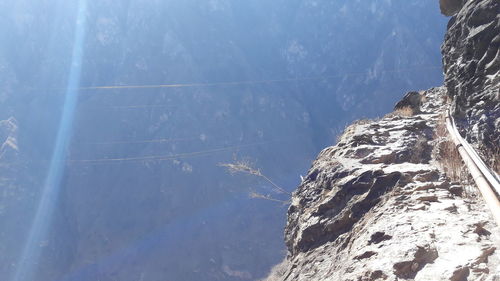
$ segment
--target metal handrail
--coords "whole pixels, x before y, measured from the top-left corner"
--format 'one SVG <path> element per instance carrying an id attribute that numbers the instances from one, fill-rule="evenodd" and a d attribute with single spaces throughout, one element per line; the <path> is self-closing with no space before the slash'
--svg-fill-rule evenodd
<path id="1" fill-rule="evenodd" d="M 495 172 L 490 170 L 488 166 L 484 162 L 474 149 L 459 133 L 454 120 L 451 116 L 448 110 L 448 115 L 451 121 L 452 128 L 457 138 L 460 142 L 462 146 L 466 149 L 468 153 L 474 161 L 476 165 L 481 171 L 482 173 L 487 179 L 490 184 L 494 189 L 499 196 L 500 194 L 500 182 Z"/>
<path id="2" fill-rule="evenodd" d="M 497 193 L 494 192 L 495 186 L 499 182 L 489 169 L 479 157 L 469 144 L 460 136 L 453 120 L 448 110 L 448 114 L 446 118 L 446 125 L 451 138 L 456 146 L 458 151 L 472 176 L 478 188 L 498 225 L 500 226 L 500 201 Z"/>

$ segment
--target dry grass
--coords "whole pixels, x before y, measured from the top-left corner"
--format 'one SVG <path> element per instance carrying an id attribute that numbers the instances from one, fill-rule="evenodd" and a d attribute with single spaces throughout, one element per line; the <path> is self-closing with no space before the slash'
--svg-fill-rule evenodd
<path id="1" fill-rule="evenodd" d="M 424 92 L 421 92 L 420 95 L 420 99 L 422 104 L 426 102 L 427 102 L 428 98 L 425 94 L 425 90 Z"/>
<path id="2" fill-rule="evenodd" d="M 447 94 L 443 95 L 442 96 L 442 100 L 444 104 L 450 105 L 452 101 L 452 98 Z"/>
<path id="3" fill-rule="evenodd" d="M 400 108 L 394 109 L 394 111 L 389 113 L 385 115 L 384 116 L 383 118 L 402 117 L 410 117 L 415 115 L 415 113 L 413 109 L 409 106 L 405 106 Z"/>
<path id="4" fill-rule="evenodd" d="M 498 174 L 496 175 L 500 175 L 500 147 L 497 147 L 493 152 L 492 154 L 493 156 L 489 163 L 493 170 L 494 171 Z"/>
<path id="5" fill-rule="evenodd" d="M 398 116 L 405 117 L 409 117 L 414 115 L 414 110 L 409 106 L 403 106 L 405 107 L 398 108 L 394 110 L 393 114 Z"/>
<path id="6" fill-rule="evenodd" d="M 439 120 L 434 133 L 435 146 L 433 151 L 434 157 L 442 170 L 450 180 L 461 183 L 465 186 L 473 186 L 473 182 L 457 149 L 456 146 L 450 138 L 446 126 L 445 115 L 443 114 Z M 465 196 L 470 197 L 476 196 L 477 192 L 473 189 L 465 190 Z"/>
<path id="7" fill-rule="evenodd" d="M 249 197 L 255 199 L 262 199 L 279 203 L 285 204 L 285 205 L 290 203 L 290 201 L 288 200 L 283 200 L 275 198 L 274 198 L 268 194 L 263 194 L 255 191 L 251 191 L 249 194 Z"/>
<path id="8" fill-rule="evenodd" d="M 252 167 L 252 164 L 247 160 L 236 160 L 235 162 L 231 163 L 223 163 L 218 165 L 227 169 L 230 174 L 234 174 L 241 173 L 252 175 L 260 177 L 262 176 L 262 173 L 258 170 Z"/>

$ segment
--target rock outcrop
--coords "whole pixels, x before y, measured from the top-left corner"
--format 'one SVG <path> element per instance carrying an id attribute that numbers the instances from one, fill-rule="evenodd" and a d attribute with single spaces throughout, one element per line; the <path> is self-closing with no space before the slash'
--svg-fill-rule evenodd
<path id="1" fill-rule="evenodd" d="M 436 130 L 442 121 L 441 116 L 446 107 L 443 102 L 447 89 L 440 87 L 419 93 L 422 103 L 418 114 L 407 116 L 396 111 L 379 120 L 360 121 L 347 128 L 336 146 L 327 148 L 322 151 L 293 197 L 289 210 L 285 238 L 289 252 L 287 260 L 282 266 L 280 273 L 275 272 L 268 280 L 480 280 L 479 278 L 500 278 L 500 262 L 498 258 L 499 236 L 500 231 L 479 199 L 470 194 L 470 189 L 450 180 L 436 165 L 436 149 L 441 141 Z"/>
<path id="2" fill-rule="evenodd" d="M 485 153 L 494 152 L 499 146 L 499 78 L 499 34 L 500 2 L 493 0 L 477 1 L 441 1 L 441 6 L 447 15 L 458 14 L 451 19 L 442 49 L 446 77 L 445 86 L 424 91 L 408 93 L 396 106 L 394 112 L 378 120 L 361 120 L 346 128 L 337 145 L 323 150 L 292 197 L 285 234 L 288 255 L 284 262 L 274 268 L 267 280 L 358 280 L 500 280 L 500 229 L 472 185 L 463 177 L 459 182 L 454 174 L 460 173 L 461 161 L 453 155 L 455 149 L 447 137 L 443 117 L 449 107 L 470 141 Z"/>
<path id="3" fill-rule="evenodd" d="M 487 159 L 493 153 L 500 155 L 500 47 L 500 0 L 484 0 L 482 1 L 467 1 L 458 14 L 450 20 L 442 49 L 445 78 L 445 84 L 448 90 L 448 94 L 453 100 L 453 113 L 467 138 L 483 151 Z"/>

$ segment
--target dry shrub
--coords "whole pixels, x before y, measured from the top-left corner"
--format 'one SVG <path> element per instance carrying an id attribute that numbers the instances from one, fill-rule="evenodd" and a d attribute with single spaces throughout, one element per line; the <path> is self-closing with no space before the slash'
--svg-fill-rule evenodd
<path id="1" fill-rule="evenodd" d="M 268 194 L 259 193 L 259 192 L 251 190 L 249 194 L 249 197 L 253 199 L 262 199 L 275 202 L 284 204 L 285 205 L 289 204 L 290 202 L 289 200 L 285 200 L 277 199 Z"/>
<path id="2" fill-rule="evenodd" d="M 443 95 L 442 96 L 442 100 L 444 104 L 450 105 L 452 101 L 452 98 L 447 94 Z"/>
<path id="3" fill-rule="evenodd" d="M 443 113 L 439 119 L 434 134 L 434 138 L 435 144 L 433 152 L 434 156 L 439 166 L 450 180 L 461 183 L 465 186 L 473 186 L 473 182 L 469 173 L 468 172 L 456 146 L 451 139 L 446 127 L 445 115 Z M 465 190 L 465 195 L 469 197 L 474 197 L 477 193 L 474 188 L 469 190 Z"/>
<path id="4" fill-rule="evenodd" d="M 360 119 L 353 122 L 352 125 L 364 125 L 369 124 L 374 122 L 376 120 L 364 118 L 362 119 Z"/>
<path id="5" fill-rule="evenodd" d="M 271 186 L 271 190 L 276 193 L 280 194 L 284 194 L 291 198 L 291 193 L 287 191 L 283 188 L 277 184 L 264 174 L 258 169 L 254 168 L 251 162 L 247 160 L 237 160 L 235 159 L 233 163 L 222 163 L 218 165 L 225 168 L 231 174 L 238 174 L 238 173 L 250 175 L 255 177 L 260 178 L 267 182 Z M 264 199 L 267 200 L 281 203 L 286 205 L 290 203 L 290 200 L 282 200 L 277 198 L 271 197 L 273 196 L 252 190 L 249 193 L 250 198 Z"/>
<path id="6" fill-rule="evenodd" d="M 498 174 L 496 175 L 500 174 L 500 149 L 498 146 L 493 153 L 493 156 L 491 160 L 490 159 L 490 164 L 493 170 L 494 171 Z"/>
<path id="7" fill-rule="evenodd" d="M 427 102 L 428 98 L 425 93 L 427 92 L 424 91 L 420 93 L 420 97 L 421 103 L 423 103 Z"/>
<path id="8" fill-rule="evenodd" d="M 395 109 L 393 113 L 398 116 L 405 117 L 409 117 L 414 115 L 414 110 L 409 106 L 405 106 L 400 108 Z"/>

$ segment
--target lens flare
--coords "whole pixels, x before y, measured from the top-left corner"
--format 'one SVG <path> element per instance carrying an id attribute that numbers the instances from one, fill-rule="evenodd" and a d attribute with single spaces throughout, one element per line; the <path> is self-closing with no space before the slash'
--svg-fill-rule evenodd
<path id="1" fill-rule="evenodd" d="M 43 188 L 34 219 L 32 223 L 28 238 L 17 266 L 13 281 L 22 281 L 35 280 L 34 276 L 40 259 L 42 242 L 46 239 L 47 234 L 58 197 L 61 183 L 61 179 L 64 172 L 64 160 L 66 157 L 67 147 L 71 137 L 72 127 L 77 100 L 78 89 L 80 82 L 81 67 L 83 55 L 83 44 L 85 36 L 86 14 L 86 0 L 79 0 L 78 7 L 77 21 L 75 25 L 74 41 L 72 52 L 72 59 L 62 115 L 60 120 L 58 132 L 50 165 L 48 174 Z"/>

